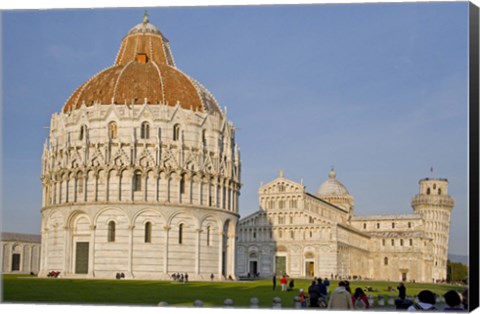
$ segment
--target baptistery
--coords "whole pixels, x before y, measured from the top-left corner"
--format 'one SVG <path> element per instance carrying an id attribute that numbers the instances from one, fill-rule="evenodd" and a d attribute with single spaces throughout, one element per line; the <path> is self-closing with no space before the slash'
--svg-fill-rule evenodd
<path id="1" fill-rule="evenodd" d="M 151 279 L 169 279 L 174 274 L 188 274 L 190 280 L 220 280 L 235 276 L 235 231 L 238 218 L 238 199 L 240 191 L 240 155 L 235 140 L 235 128 L 210 92 L 201 84 L 177 68 L 168 41 L 158 28 L 150 23 L 146 14 L 144 20 L 129 31 L 123 39 L 113 65 L 94 75 L 74 91 L 59 112 L 52 114 L 49 135 L 43 150 L 41 179 L 43 192 L 42 217 L 42 251 L 40 276 L 45 276 L 52 271 L 60 272 L 61 276 L 87 278 L 115 278 L 118 273 L 126 278 Z"/>

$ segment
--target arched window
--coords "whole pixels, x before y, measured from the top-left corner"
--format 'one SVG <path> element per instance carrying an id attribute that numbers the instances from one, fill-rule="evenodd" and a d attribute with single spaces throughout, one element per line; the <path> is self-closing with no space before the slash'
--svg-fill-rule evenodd
<path id="1" fill-rule="evenodd" d="M 290 235 L 291 239 L 294 239 L 294 231 L 292 231 L 294 230 L 290 231 Z"/>
<path id="2" fill-rule="evenodd" d="M 183 174 L 180 178 L 179 186 L 179 190 L 180 194 L 184 194 L 185 192 L 185 181 L 184 176 Z"/>
<path id="3" fill-rule="evenodd" d="M 413 239 L 411 239 L 409 241 L 411 247 L 413 244 Z"/>
<path id="4" fill-rule="evenodd" d="M 388 257 L 385 257 L 384 260 L 384 265 L 388 265 Z"/>
<path id="5" fill-rule="evenodd" d="M 83 175 L 81 172 L 78 176 L 77 181 L 77 191 L 80 195 L 81 194 L 83 193 L 83 189 L 84 183 Z"/>
<path id="6" fill-rule="evenodd" d="M 429 187 L 428 189 L 427 187 L 427 195 L 430 195 L 430 191 L 431 192 Z"/>
<path id="7" fill-rule="evenodd" d="M 382 239 L 382 245 L 385 246 L 385 239 Z"/>
<path id="8" fill-rule="evenodd" d="M 395 244 L 394 239 L 391 239 L 391 245 L 394 246 Z"/>
<path id="9" fill-rule="evenodd" d="M 393 221 L 392 223 L 392 229 L 396 228 L 395 227 L 395 223 Z"/>
<path id="10" fill-rule="evenodd" d="M 290 207 L 293 208 L 297 208 L 297 200 L 290 200 Z"/>
<path id="11" fill-rule="evenodd" d="M 402 247 L 404 243 L 403 239 L 400 239 L 400 244 Z"/>
<path id="12" fill-rule="evenodd" d="M 140 171 L 136 171 L 134 174 L 133 179 L 133 190 L 136 191 L 141 191 L 142 187 L 142 175 Z"/>
<path id="13" fill-rule="evenodd" d="M 114 221 L 110 221 L 108 225 L 108 242 L 115 242 L 115 236 L 116 226 Z"/>
<path id="14" fill-rule="evenodd" d="M 440 196 L 442 191 L 440 187 L 438 190 L 438 196 L 439 194 Z"/>
<path id="15" fill-rule="evenodd" d="M 152 226 L 151 222 L 147 222 L 145 225 L 145 229 L 144 242 L 147 243 L 151 243 L 151 238 Z"/>
<path id="16" fill-rule="evenodd" d="M 178 243 L 181 244 L 183 243 L 183 224 L 181 224 L 179 225 L 178 234 Z"/>
<path id="17" fill-rule="evenodd" d="M 377 229 L 380 229 L 380 223 L 377 223 Z"/>
<path id="18" fill-rule="evenodd" d="M 206 245 L 209 246 L 211 245 L 210 238 L 210 230 L 211 232 L 210 227 L 209 225 L 207 228 L 207 233 L 206 238 L 207 242 Z"/>
<path id="19" fill-rule="evenodd" d="M 411 228 L 411 222 L 408 222 L 408 228 Z"/>
<path id="20" fill-rule="evenodd" d="M 86 125 L 82 125 L 80 129 L 79 140 L 83 140 L 86 137 L 87 127 Z"/>
<path id="21" fill-rule="evenodd" d="M 181 132 L 180 126 L 179 124 L 175 124 L 173 128 L 173 139 L 174 141 L 178 141 L 180 138 L 180 130 Z"/>
<path id="22" fill-rule="evenodd" d="M 206 130 L 202 130 L 202 144 L 204 147 L 207 146 Z"/>
<path id="23" fill-rule="evenodd" d="M 118 136 L 118 130 L 116 122 L 113 122 L 113 121 L 109 123 L 108 128 L 108 135 L 109 139 L 116 139 Z"/>
<path id="24" fill-rule="evenodd" d="M 366 229 L 367 225 L 365 222 L 363 225 L 363 229 Z"/>
<path id="25" fill-rule="evenodd" d="M 142 139 L 149 139 L 150 135 L 150 126 L 148 122 L 143 122 L 141 125 L 141 134 L 140 134 Z"/>

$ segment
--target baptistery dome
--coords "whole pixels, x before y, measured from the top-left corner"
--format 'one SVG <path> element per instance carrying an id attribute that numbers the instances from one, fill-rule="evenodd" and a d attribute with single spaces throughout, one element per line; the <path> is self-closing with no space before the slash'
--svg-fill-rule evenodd
<path id="1" fill-rule="evenodd" d="M 48 139 L 45 144 L 42 159 L 42 257 L 40 277 L 51 271 L 60 271 L 64 277 L 115 278 L 116 274 L 124 274 L 125 278 L 170 279 L 173 273 L 188 273 L 190 280 L 210 280 L 211 274 L 217 280 L 235 276 L 234 258 L 236 225 L 238 218 L 238 199 L 240 191 L 240 154 L 235 141 L 235 127 L 207 89 L 176 67 L 168 40 L 145 16 L 143 22 L 133 27 L 123 39 L 113 65 L 93 76 L 73 92 L 60 112 L 52 114 Z"/>
<path id="2" fill-rule="evenodd" d="M 95 75 L 75 90 L 64 106 L 63 111 L 67 113 L 84 105 L 89 106 L 96 104 L 166 104 L 172 106 L 179 104 L 183 108 L 197 111 L 221 114 L 220 108 L 211 93 L 199 83 L 176 68 L 168 41 L 157 27 L 149 23 L 146 17 L 143 22 L 133 27 L 123 39 L 113 66 L 109 67 Z"/>

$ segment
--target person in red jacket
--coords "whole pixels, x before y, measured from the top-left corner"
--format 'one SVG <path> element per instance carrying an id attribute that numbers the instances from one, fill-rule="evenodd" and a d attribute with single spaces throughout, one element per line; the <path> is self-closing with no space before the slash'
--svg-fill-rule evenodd
<path id="1" fill-rule="evenodd" d="M 364 292 L 362 288 L 356 288 L 354 295 L 352 297 L 352 301 L 354 308 L 359 309 L 368 309 L 369 307 L 369 302 L 367 297 Z"/>
<path id="2" fill-rule="evenodd" d="M 283 275 L 280 282 L 281 283 L 281 287 L 282 291 L 287 291 L 287 280 L 285 275 Z"/>

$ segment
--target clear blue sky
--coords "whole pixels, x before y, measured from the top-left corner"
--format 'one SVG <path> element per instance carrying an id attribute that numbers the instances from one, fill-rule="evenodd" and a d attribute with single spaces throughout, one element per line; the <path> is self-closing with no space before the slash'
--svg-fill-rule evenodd
<path id="1" fill-rule="evenodd" d="M 157 26 L 169 40 L 177 66 L 209 89 L 223 107 L 228 107 L 228 116 L 238 128 L 237 141 L 241 149 L 243 185 L 240 202 L 240 215 L 245 216 L 258 209 L 258 186 L 276 178 L 282 168 L 286 177 L 296 181 L 303 180 L 309 192 L 315 193 L 333 165 L 339 179 L 355 198 L 357 215 L 411 213 L 410 200 L 418 191 L 418 180 L 431 176 L 430 167 L 434 167 L 434 176 L 449 179 L 449 192 L 457 202 L 452 214 L 450 252 L 467 255 L 468 249 L 468 108 L 467 73 L 468 3 L 450 3 L 339 4 L 276 6 L 148 8 L 151 23 Z M 2 129 L 3 134 L 2 217 L 3 231 L 40 233 L 41 186 L 40 177 L 41 154 L 52 113 L 59 111 L 72 92 L 92 75 L 112 65 L 123 36 L 143 18 L 143 9 L 108 9 L 4 11 L 2 17 L 3 88 Z"/>

